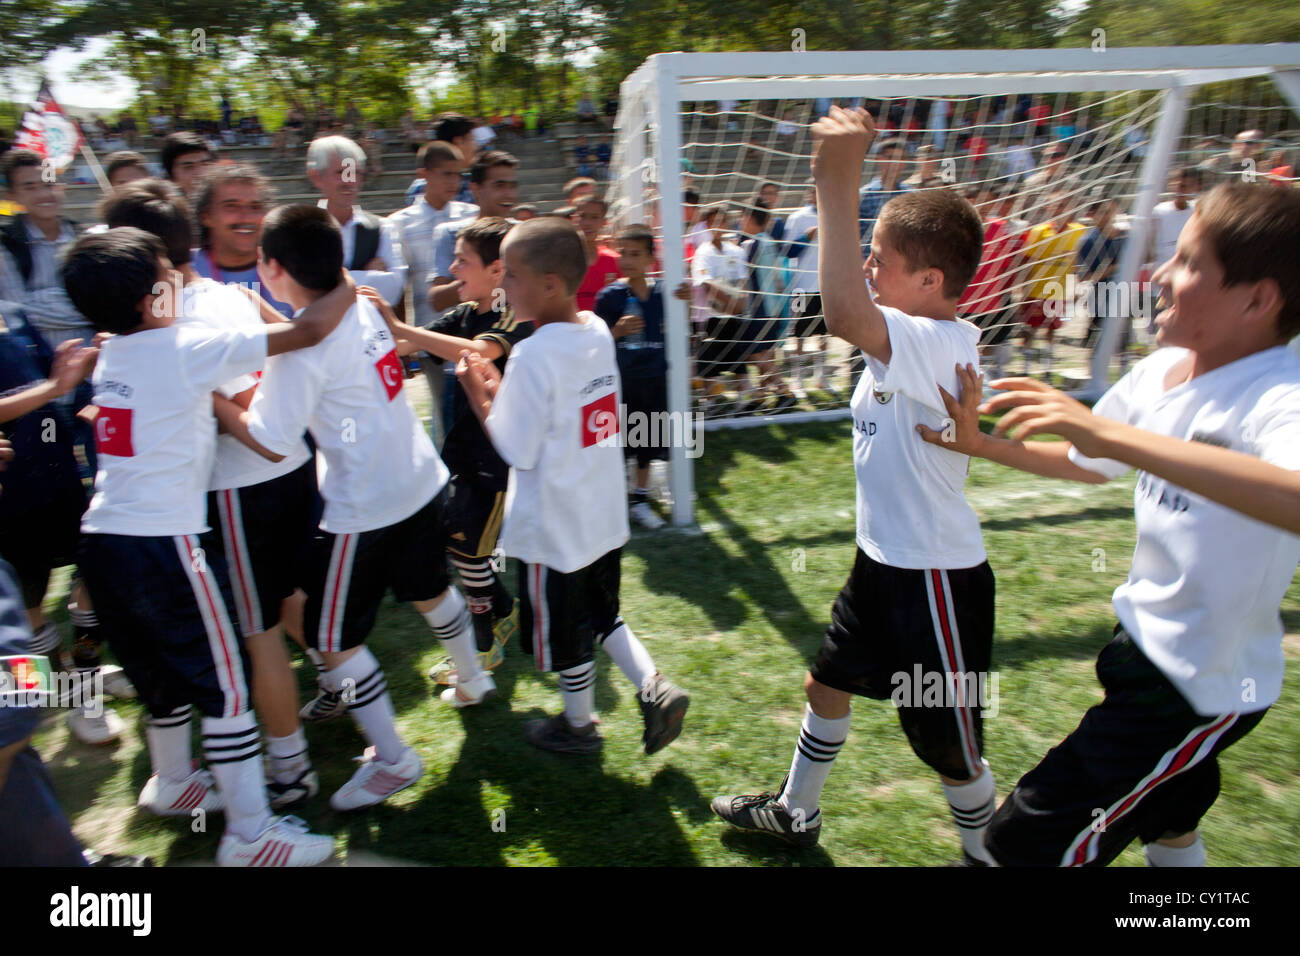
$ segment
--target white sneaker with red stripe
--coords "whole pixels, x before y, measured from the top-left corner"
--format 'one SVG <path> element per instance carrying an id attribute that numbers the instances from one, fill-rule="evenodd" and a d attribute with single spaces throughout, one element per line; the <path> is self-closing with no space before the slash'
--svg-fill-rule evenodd
<path id="1" fill-rule="evenodd" d="M 422 762 L 414 750 L 408 747 L 400 760 L 391 764 L 378 759 L 372 746 L 359 760 L 361 765 L 350 780 L 331 797 L 330 804 L 333 809 L 340 811 L 354 810 L 375 805 L 413 784 L 422 776 L 423 770 Z"/>
<path id="2" fill-rule="evenodd" d="M 149 778 L 137 801 L 138 806 L 160 816 L 190 816 L 195 809 L 201 809 L 206 812 L 218 812 L 224 810 L 224 803 L 211 775 L 206 769 L 195 769 L 189 776 L 179 781 L 164 780 L 156 774 Z"/>
<path id="3" fill-rule="evenodd" d="M 310 833 L 306 822 L 295 816 L 275 817 L 253 842 L 246 841 L 230 831 L 223 835 L 217 853 L 217 865 L 229 867 L 270 867 L 315 866 L 327 860 L 334 854 L 334 841 L 332 837 Z"/>

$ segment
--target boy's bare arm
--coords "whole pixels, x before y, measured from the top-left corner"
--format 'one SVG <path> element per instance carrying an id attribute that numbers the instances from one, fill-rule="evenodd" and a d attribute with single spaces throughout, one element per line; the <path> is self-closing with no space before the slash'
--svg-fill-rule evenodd
<path id="1" fill-rule="evenodd" d="M 1108 458 L 1148 472 L 1252 518 L 1300 535 L 1300 474 L 1240 452 L 1147 431 L 1093 414 L 1087 407 L 1034 379 L 1009 379 L 992 383 L 994 388 L 1005 391 L 984 405 L 986 411 L 1010 409 L 998 424 L 995 434 L 1011 431 L 1020 438 L 1042 433 L 1061 435 L 1090 458 Z"/>
<path id="2" fill-rule="evenodd" d="M 20 417 L 75 389 L 93 369 L 98 353 L 98 348 L 82 348 L 77 340 L 70 340 L 60 344 L 56 351 L 49 378 L 20 392 L 0 399 L 0 422 L 6 422 Z"/>
<path id="3" fill-rule="evenodd" d="M 499 343 L 484 339 L 471 340 L 406 324 L 400 321 L 390 306 L 377 291 L 369 287 L 361 287 L 359 294 L 368 299 L 380 312 L 389 326 L 390 331 L 398 342 L 407 342 L 413 347 L 410 351 L 423 350 L 448 361 L 458 361 L 462 353 L 467 350 L 478 353 L 491 362 L 500 358 L 504 351 Z"/>
<path id="4" fill-rule="evenodd" d="M 236 402 L 226 398 L 218 393 L 213 393 L 213 409 L 219 425 L 219 431 L 233 436 L 243 444 L 272 462 L 284 461 L 284 456 L 270 451 L 253 439 L 248 429 L 249 413 L 239 406 Z"/>
<path id="5" fill-rule="evenodd" d="M 832 105 L 831 113 L 811 126 L 814 143 L 813 168 L 819 218 L 820 251 L 818 273 L 822 303 L 828 330 L 886 364 L 892 355 L 888 330 L 883 314 L 866 291 L 863 278 L 858 215 L 858 193 L 863 162 L 875 134 L 874 124 L 865 110 L 846 111 Z"/>
<path id="6" fill-rule="evenodd" d="M 1068 456 L 1071 445 L 1067 442 L 1027 442 L 987 435 L 979 429 L 982 378 L 972 365 L 957 367 L 961 394 L 955 398 L 939 385 L 939 391 L 950 417 L 941 430 L 935 430 L 923 425 L 917 425 L 917 432 L 924 441 L 957 453 L 986 459 L 1008 467 L 1047 477 L 1101 484 L 1108 480 L 1105 476 L 1075 464 Z"/>
<path id="7" fill-rule="evenodd" d="M 470 405 L 486 430 L 486 422 L 491 413 L 494 399 L 501 382 L 501 375 L 492 361 L 485 359 L 476 352 L 465 350 L 460 354 L 456 370 L 457 378 L 465 392 Z"/>
<path id="8" fill-rule="evenodd" d="M 340 283 L 330 292 L 315 301 L 291 322 L 273 325 L 267 328 L 267 357 L 290 351 L 311 347 L 324 340 L 338 325 L 356 299 L 357 287 L 347 271 L 343 269 Z"/>

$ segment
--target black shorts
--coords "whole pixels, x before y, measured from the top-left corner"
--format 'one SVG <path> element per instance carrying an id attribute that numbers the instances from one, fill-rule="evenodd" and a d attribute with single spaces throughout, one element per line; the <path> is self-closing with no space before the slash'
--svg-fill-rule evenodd
<path id="1" fill-rule="evenodd" d="M 713 316 L 707 320 L 704 339 L 700 343 L 697 359 L 697 373 L 704 378 L 714 378 L 728 371 L 737 372 L 743 371 L 749 359 L 776 346 L 785 320 L 727 316 Z"/>
<path id="2" fill-rule="evenodd" d="M 919 758 L 943 776 L 956 780 L 967 780 L 982 768 L 982 711 L 989 703 L 985 684 L 991 659 L 994 618 L 994 577 L 987 561 L 973 568 L 956 570 L 896 568 L 873 561 L 859 547 L 851 574 L 832 607 L 832 620 L 810 672 L 817 682 L 849 693 L 894 702 L 909 743 Z"/>
<path id="3" fill-rule="evenodd" d="M 533 654 L 539 671 L 561 671 L 590 662 L 597 644 L 620 626 L 619 602 L 621 547 L 605 554 L 589 565 L 572 573 L 560 573 L 543 565 L 520 563 L 520 607 L 519 628 L 525 651 Z"/>
<path id="4" fill-rule="evenodd" d="M 390 586 L 397 601 L 408 602 L 431 600 L 441 595 L 448 587 L 444 514 L 448 492 L 446 488 L 414 514 L 394 524 L 366 532 L 335 534 L 317 529 L 309 546 L 305 569 L 306 604 L 304 614 L 304 636 L 322 652 L 340 652 L 361 645 L 375 623 L 381 601 Z"/>
<path id="5" fill-rule="evenodd" d="M 802 338 L 818 335 L 828 335 L 819 292 L 806 296 L 803 300 L 803 309 L 797 308 L 799 301 L 798 296 L 792 302 L 792 308 L 795 318 L 792 329 L 792 333 L 795 338 Z"/>
<path id="6" fill-rule="evenodd" d="M 199 535 L 147 537 L 91 533 L 83 536 L 78 561 L 104 636 L 152 716 L 162 717 L 189 703 L 207 717 L 233 717 L 251 709 L 247 656 L 229 613 L 233 601 L 222 555 L 208 553 L 201 547 Z"/>
<path id="7" fill-rule="evenodd" d="M 496 548 L 504 513 L 505 491 L 497 489 L 494 484 L 476 480 L 474 476 L 455 475 L 450 481 L 445 520 L 449 552 L 463 558 L 489 558 Z"/>
<path id="8" fill-rule="evenodd" d="M 1002 804 L 989 827 L 985 843 L 999 864 L 1025 866 L 1103 866 L 1112 862 L 1135 837 L 1146 844 L 1162 837 L 1192 832 L 1218 797 L 1220 782 L 1217 754 L 1247 734 L 1263 717 L 1266 710 L 1210 716 L 1197 714 L 1173 685 L 1120 628 L 1098 657 L 1096 671 L 1106 694 L 1102 702 L 1088 709 L 1078 727 L 1023 777 Z"/>
<path id="9" fill-rule="evenodd" d="M 296 470 L 271 480 L 247 487 L 210 492 L 208 498 L 208 522 L 212 529 L 202 537 L 204 548 L 222 554 L 229 572 L 237 617 L 243 636 L 260 634 L 280 622 L 282 601 L 289 596 L 300 581 L 305 553 L 318 519 L 315 459 L 310 459 Z"/>
<path id="10" fill-rule="evenodd" d="M 19 582 L 25 607 L 30 609 L 40 606 L 45 596 L 51 570 L 75 563 L 80 534 L 80 522 L 86 507 L 86 500 L 80 485 L 70 483 L 55 499 L 30 510 L 25 509 L 8 516 L 0 524 L 0 555 L 12 565 Z M 0 473 L 0 488 L 3 484 L 3 474 Z"/>
<path id="11" fill-rule="evenodd" d="M 664 426 L 667 419 L 661 416 L 667 411 L 666 379 L 663 375 L 646 378 L 622 378 L 623 396 L 628 415 L 628 434 L 624 435 L 625 447 L 625 457 L 636 459 L 639 467 L 645 468 L 654 460 L 667 460 L 669 456 L 667 441 L 671 439 L 671 430 Z M 646 417 L 639 428 L 633 414 Z"/>

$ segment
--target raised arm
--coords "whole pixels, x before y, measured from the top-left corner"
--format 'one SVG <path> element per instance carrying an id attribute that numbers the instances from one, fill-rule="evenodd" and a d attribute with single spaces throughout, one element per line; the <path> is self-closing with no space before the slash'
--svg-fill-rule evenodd
<path id="1" fill-rule="evenodd" d="M 467 339 L 402 323 L 389 305 L 375 288 L 361 287 L 360 294 L 374 304 L 389 325 L 390 331 L 398 342 L 407 342 L 416 350 L 428 352 L 444 360 L 456 362 L 460 359 L 462 352 L 468 351 L 476 353 L 489 361 L 494 361 L 505 353 L 499 342 L 485 339 Z"/>
<path id="2" fill-rule="evenodd" d="M 830 114 L 810 126 L 814 142 L 813 173 L 816 184 L 820 249 L 818 268 L 820 292 L 828 330 L 886 364 L 892 355 L 886 319 L 864 288 L 858 218 L 858 193 L 863 162 L 875 134 L 874 124 L 865 110 L 846 111 L 833 105 Z"/>

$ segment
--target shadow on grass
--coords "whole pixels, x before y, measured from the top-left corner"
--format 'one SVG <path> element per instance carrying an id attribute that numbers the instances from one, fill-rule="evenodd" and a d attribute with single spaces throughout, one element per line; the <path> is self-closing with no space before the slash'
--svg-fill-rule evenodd
<path id="1" fill-rule="evenodd" d="M 1089 507 L 1076 511 L 1061 512 L 1044 515 L 1030 515 L 1001 518 L 987 519 L 981 521 L 981 528 L 984 533 L 997 531 L 1060 525 L 1089 521 L 1105 521 L 1114 519 L 1133 518 L 1133 509 L 1130 505 L 1109 507 L 1099 506 Z"/>
<path id="2" fill-rule="evenodd" d="M 995 669 L 1003 667 L 1014 668 L 1025 663 L 1043 659 L 1075 660 L 1095 658 L 1113 637 L 1114 619 L 1100 619 L 1095 624 L 1069 634 L 1040 634 L 1031 632 L 1018 634 L 1013 637 L 1001 634 L 995 634 L 992 665 Z"/>

